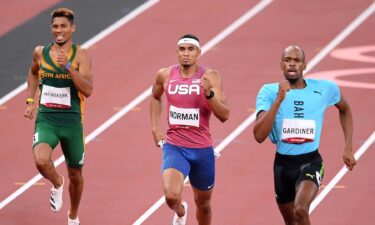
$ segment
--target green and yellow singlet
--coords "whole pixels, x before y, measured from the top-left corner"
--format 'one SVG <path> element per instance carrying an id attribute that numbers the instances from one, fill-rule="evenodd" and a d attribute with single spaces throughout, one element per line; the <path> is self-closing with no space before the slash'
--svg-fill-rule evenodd
<path id="1" fill-rule="evenodd" d="M 70 74 L 53 60 L 50 55 L 50 50 L 53 43 L 44 46 L 42 53 L 42 60 L 39 66 L 40 67 L 39 74 L 39 87 L 40 91 L 38 113 L 38 119 L 46 119 L 54 124 L 63 126 L 66 125 L 70 125 L 82 121 L 84 101 L 84 95 L 78 91 L 74 84 Z M 77 69 L 77 64 L 75 61 L 77 51 L 77 47 L 74 43 L 67 54 L 72 67 Z"/>

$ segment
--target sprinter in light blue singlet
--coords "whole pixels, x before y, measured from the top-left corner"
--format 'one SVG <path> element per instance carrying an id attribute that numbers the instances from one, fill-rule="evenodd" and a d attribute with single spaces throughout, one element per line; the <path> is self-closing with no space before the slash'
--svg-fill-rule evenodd
<path id="1" fill-rule="evenodd" d="M 277 114 L 269 137 L 272 143 L 276 144 L 278 153 L 286 155 L 297 155 L 311 152 L 318 149 L 325 110 L 330 106 L 337 104 L 340 100 L 340 92 L 338 86 L 334 83 L 330 81 L 309 79 L 305 79 L 305 88 L 301 89 L 292 89 L 288 91 L 288 97 L 281 104 Z M 264 85 L 260 91 L 256 103 L 257 114 L 261 111 L 269 111 L 277 96 L 279 85 L 278 83 Z"/>
<path id="2" fill-rule="evenodd" d="M 302 49 L 298 46 L 289 46 L 284 50 L 280 66 L 285 78 L 284 82 L 264 85 L 258 95 L 256 102 L 256 113 L 257 117 L 253 132 L 257 142 L 261 143 L 268 137 L 276 146 L 276 154 L 274 164 L 274 180 L 276 200 L 280 211 L 286 224 L 310 225 L 309 208 L 311 203 L 318 192 L 324 173 L 323 161 L 318 151 L 322 126 L 325 110 L 334 104 L 340 113 L 340 120 L 345 140 L 345 148 L 343 156 L 344 162 L 350 171 L 356 163 L 352 149 L 353 120 L 349 105 L 343 97 L 337 85 L 331 81 L 308 79 L 303 79 L 303 72 L 306 68 L 305 55 Z"/>

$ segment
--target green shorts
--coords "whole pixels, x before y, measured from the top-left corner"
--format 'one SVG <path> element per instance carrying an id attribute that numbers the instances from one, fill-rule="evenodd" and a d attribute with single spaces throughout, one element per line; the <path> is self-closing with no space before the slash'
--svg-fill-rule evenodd
<path id="1" fill-rule="evenodd" d="M 83 166 L 84 162 L 84 157 L 85 147 L 83 131 L 82 123 L 78 123 L 66 127 L 54 125 L 46 120 L 38 118 L 35 125 L 35 129 L 33 139 L 33 148 L 40 143 L 47 143 L 53 150 L 60 141 L 61 146 L 63 153 L 65 157 L 65 161 L 68 166 L 74 168 L 79 168 Z"/>

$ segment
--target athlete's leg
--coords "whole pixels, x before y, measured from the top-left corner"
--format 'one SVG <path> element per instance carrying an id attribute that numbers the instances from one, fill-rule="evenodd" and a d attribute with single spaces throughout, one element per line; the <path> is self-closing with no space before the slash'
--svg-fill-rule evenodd
<path id="1" fill-rule="evenodd" d="M 33 150 L 33 154 L 36 166 L 38 170 L 42 175 L 42 176 L 48 180 L 53 184 L 55 188 L 57 188 L 61 186 L 63 182 L 62 178 L 57 172 L 54 165 L 52 160 L 51 159 L 52 153 L 52 149 L 49 144 L 43 143 L 39 143 L 34 146 Z"/>
<path id="2" fill-rule="evenodd" d="M 185 210 L 181 202 L 181 197 L 184 185 L 184 175 L 179 171 L 173 168 L 169 168 L 164 170 L 162 176 L 162 183 L 165 197 L 167 205 L 173 210 L 174 210 L 179 217 L 181 217 L 185 214 Z"/>
<path id="3" fill-rule="evenodd" d="M 298 225 L 310 225 L 309 214 L 309 208 L 311 203 L 318 192 L 318 186 L 312 181 L 308 180 L 304 180 L 297 186 L 296 195 L 294 206 L 294 212 L 296 220 Z"/>
<path id="4" fill-rule="evenodd" d="M 61 145 L 65 158 L 69 180 L 70 181 L 69 185 L 70 205 L 69 215 L 68 215 L 70 219 L 76 219 L 78 216 L 78 211 L 83 190 L 84 186 L 84 179 L 82 173 L 82 168 L 84 164 L 85 153 L 85 148 L 83 131 L 82 124 L 78 124 L 68 127 L 60 128 L 59 133 L 60 141 Z"/>
<path id="5" fill-rule="evenodd" d="M 213 191 L 213 187 L 209 190 L 205 191 L 200 190 L 196 188 L 192 187 L 194 194 L 194 198 L 196 206 L 197 206 L 196 217 L 199 225 L 210 225 L 211 223 L 212 216 L 211 203 L 211 198 Z"/>
<path id="6" fill-rule="evenodd" d="M 78 210 L 84 186 L 84 180 L 82 174 L 82 167 L 80 168 L 73 168 L 68 166 L 67 169 L 70 182 L 69 187 L 70 200 L 71 206 L 70 205 L 69 215 L 70 219 L 74 219 L 78 217 Z"/>
<path id="7" fill-rule="evenodd" d="M 286 203 L 282 204 L 278 203 L 278 207 L 283 217 L 285 224 L 286 225 L 296 225 L 296 221 L 294 213 L 294 202 L 288 202 L 290 203 Z"/>
<path id="8" fill-rule="evenodd" d="M 289 169 L 282 166 L 280 162 L 276 163 L 278 159 L 276 158 L 274 166 L 274 184 L 276 200 L 278 205 L 279 210 L 283 218 L 285 225 L 296 225 L 296 221 L 294 213 L 294 209 L 295 189 L 295 184 L 292 180 L 290 175 L 292 174 Z"/>
<path id="9" fill-rule="evenodd" d="M 296 195 L 294 203 L 294 212 L 296 220 L 298 225 L 310 225 L 309 215 L 309 211 L 310 205 L 314 198 L 318 194 L 319 187 L 324 175 L 324 168 L 323 163 L 319 154 L 316 154 L 314 160 L 319 160 L 312 163 L 307 164 L 301 167 L 302 169 L 299 177 L 296 183 Z"/>
<path id="10" fill-rule="evenodd" d="M 206 225 L 211 224 L 212 213 L 211 208 L 211 197 L 213 192 L 213 188 L 215 183 L 215 162 L 214 151 L 212 147 L 206 147 L 208 148 L 194 149 L 190 150 L 191 169 L 189 175 L 190 181 L 194 194 L 194 198 L 197 209 L 196 213 L 196 217 L 199 225 Z"/>

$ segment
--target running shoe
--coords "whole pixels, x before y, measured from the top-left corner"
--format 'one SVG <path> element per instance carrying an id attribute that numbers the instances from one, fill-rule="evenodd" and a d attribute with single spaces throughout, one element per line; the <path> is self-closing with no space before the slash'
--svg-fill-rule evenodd
<path id="1" fill-rule="evenodd" d="M 57 212 L 62 208 L 63 202 L 63 192 L 64 178 L 65 177 L 61 176 L 62 180 L 62 185 L 58 188 L 54 188 L 56 187 L 52 186 L 51 191 L 51 195 L 50 200 L 51 210 L 55 212 Z"/>
<path id="2" fill-rule="evenodd" d="M 172 225 L 184 225 L 186 224 L 187 214 L 188 205 L 187 202 L 183 201 L 182 200 L 182 205 L 183 205 L 185 210 L 185 214 L 181 217 L 180 217 L 175 213 L 172 223 Z"/>
<path id="3" fill-rule="evenodd" d="M 68 225 L 80 225 L 80 222 L 78 217 L 75 219 L 70 219 L 68 215 Z"/>

